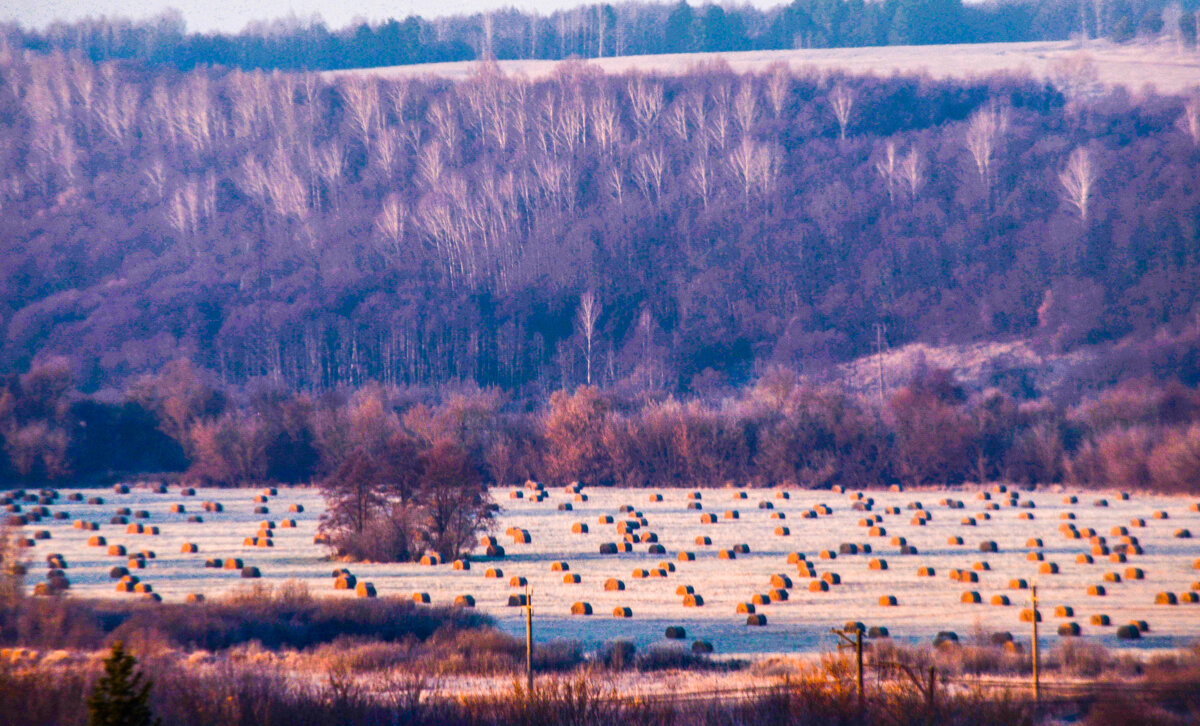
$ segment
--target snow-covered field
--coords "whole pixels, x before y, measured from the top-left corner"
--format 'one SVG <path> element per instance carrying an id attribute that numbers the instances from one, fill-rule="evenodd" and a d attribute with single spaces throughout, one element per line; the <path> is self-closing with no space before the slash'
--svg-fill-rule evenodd
<path id="1" fill-rule="evenodd" d="M 507 555 L 494 562 L 475 560 L 469 570 L 414 564 L 346 564 L 360 580 L 373 583 L 381 597 L 426 592 L 437 605 L 467 593 L 509 633 L 523 633 L 524 613 L 508 604 L 512 576 L 525 576 L 533 589 L 537 640 L 576 639 L 590 644 L 622 637 L 643 645 L 662 640 L 667 625 L 684 625 L 688 639 L 708 639 L 719 653 L 813 652 L 831 646 L 830 628 L 852 619 L 889 628 L 893 637 L 926 641 L 940 630 L 953 630 L 965 639 L 978 629 L 1010 631 L 1025 640 L 1030 626 L 1019 619 L 1031 591 L 1010 588 L 1010 579 L 1038 584 L 1044 635 L 1053 641 L 1058 624 L 1069 620 L 1081 625 L 1083 637 L 1111 646 L 1178 647 L 1200 638 L 1200 604 L 1155 605 L 1157 592 L 1186 593 L 1199 581 L 1200 540 L 1175 537 L 1181 528 L 1200 538 L 1200 513 L 1190 499 L 1135 495 L 1125 502 L 1115 493 L 1078 493 L 1078 504 L 1064 503 L 1071 492 L 1020 492 L 1035 508 L 1011 506 L 1007 494 L 993 493 L 985 501 L 977 491 L 866 492 L 875 501 L 870 512 L 854 511 L 854 494 L 792 490 L 784 500 L 776 490 L 702 489 L 700 510 L 688 509 L 687 490 L 583 489 L 588 501 L 554 488 L 543 502 L 510 498 L 510 488 L 494 492 L 503 509 L 494 530 Z M 101 489 L 80 491 L 84 498 L 103 497 L 102 505 L 68 500 L 69 488 L 48 509 L 68 512 L 67 520 L 44 518 L 25 527 L 26 537 L 45 529 L 52 535 L 29 550 L 31 586 L 42 579 L 49 552 L 65 556 L 71 594 L 120 598 L 141 597 L 117 592 L 108 572 L 128 559 L 87 543 L 95 534 L 134 553 L 147 548 L 157 555 L 135 573 L 167 601 L 179 601 L 195 591 L 215 595 L 249 583 L 238 572 L 206 568 L 205 559 L 238 557 L 261 570 L 263 583 L 303 580 L 320 597 L 354 597 L 354 592 L 334 591 L 331 571 L 340 566 L 313 539 L 324 503 L 315 488 L 281 489 L 265 503 L 253 502 L 260 490 L 198 490 L 193 497 L 135 487 L 129 495 Z M 1069 511 L 1078 530 L 1091 527 L 1113 547 L 1120 541 L 1113 527 L 1127 527 L 1145 552 L 1122 564 L 1097 554 L 1092 564 L 1079 563 L 1076 556 L 1093 551 L 1087 536 L 1069 540 L 1059 529 Z M 629 553 L 600 555 L 600 544 L 620 541 L 621 506 L 634 506 L 648 522 L 636 532 L 654 532 L 667 554 L 648 554 L 649 544 L 637 543 Z M 774 573 L 786 574 L 793 584 L 788 600 L 756 607 L 769 618 L 766 627 L 749 627 L 736 606 L 770 590 Z M 825 592 L 809 592 L 810 579 L 786 560 L 792 551 L 805 554 L 819 576 L 834 571 L 842 580 Z M 126 525 L 109 523 L 119 507 L 148 512 L 149 518 L 129 520 L 159 527 L 158 535 L 128 534 Z M 278 524 L 294 518 L 295 528 L 275 527 L 271 549 L 243 545 L 265 519 Z M 1150 628 L 1137 643 L 1116 640 L 1115 628 L 1136 619 L 1148 621 Z M 870 544 L 873 552 L 821 560 L 819 552 L 846 543 Z M 951 568 L 971 569 L 981 561 L 989 566 L 972 585 L 950 580 Z M 654 569 L 663 561 L 675 565 L 667 577 L 633 578 L 634 568 Z M 702 607 L 686 607 L 675 590 L 689 584 L 703 599 Z M 1040 562 L 1026 559 L 1032 550 L 1059 566 L 1059 574 L 1039 574 Z M 879 514 L 887 534 L 874 537 L 859 521 Z M 563 560 L 582 582 L 569 585 L 550 565 Z M 530 544 L 515 544 L 504 532 L 514 526 L 529 531 Z M 932 515 L 926 526 L 913 525 L 915 501 Z M 722 560 L 717 552 L 742 543 L 750 550 Z M 591 603 L 592 616 L 570 615 L 575 601 Z M 902 555 L 892 537 L 904 537 L 919 553 Z M 966 604 L 959 600 L 967 589 L 979 592 L 983 604 Z M 814 519 L 801 515 L 819 503 L 833 511 Z M 605 591 L 607 578 L 623 580 L 625 591 Z M 75 529 L 74 521 L 97 522 L 98 532 Z M 1073 618 L 1055 617 L 1057 605 L 1073 606 Z M 203 501 L 221 502 L 222 513 L 203 512 Z M 1125 577 L 1130 566 L 1144 570 L 1144 581 Z M 1108 591 L 1104 596 L 1088 595 L 1085 589 L 1098 583 Z M 1109 615 L 1111 626 L 1091 625 L 1095 614 Z M 632 608 L 632 618 L 612 617 L 617 606 Z M 946 497 L 963 502 L 962 510 L 938 504 Z M 993 595 L 1008 595 L 1011 605 L 991 605 Z M 984 540 L 996 542 L 999 552 L 980 552 Z M 886 559 L 887 570 L 871 569 L 873 558 Z M 485 577 L 489 567 L 502 568 L 503 578 Z M 897 606 L 880 605 L 883 595 L 895 595 Z M 922 566 L 934 568 L 934 577 L 918 577 Z M 1104 582 L 1105 573 L 1119 573 L 1121 582 Z M 572 533 L 576 522 L 587 524 L 588 533 Z M 679 552 L 694 552 L 695 561 L 680 561 Z M 197 553 L 181 553 L 184 543 L 196 544 Z M 700 522 L 708 512 L 717 514 L 717 523 Z M 712 538 L 710 547 L 695 543 L 699 535 Z M 1031 538 L 1042 538 L 1042 548 L 1027 546 Z M 786 537 L 774 533 L 781 524 L 791 530 Z M 977 518 L 975 527 L 961 524 L 968 515 Z M 738 519 L 725 519 L 727 510 L 738 510 Z M 203 516 L 203 523 L 186 521 L 194 513 Z M 288 512 L 292 504 L 303 505 L 303 513 Z M 950 537 L 962 537 L 963 545 L 948 544 Z M 615 524 L 599 523 L 610 514 Z M 567 502 L 574 511 L 558 511 Z"/>

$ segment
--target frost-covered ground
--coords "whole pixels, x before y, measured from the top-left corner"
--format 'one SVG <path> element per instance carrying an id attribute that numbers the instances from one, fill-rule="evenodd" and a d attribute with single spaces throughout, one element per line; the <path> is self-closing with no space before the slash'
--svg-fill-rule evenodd
<path id="1" fill-rule="evenodd" d="M 686 490 L 585 489 L 587 502 L 554 488 L 544 502 L 509 498 L 510 489 L 497 489 L 495 497 L 504 508 L 494 530 L 508 556 L 495 562 L 476 561 L 468 571 L 408 564 L 349 564 L 358 580 L 373 582 L 380 596 L 405 596 L 426 591 L 436 605 L 467 593 L 508 632 L 523 633 L 523 612 L 507 606 L 512 575 L 526 576 L 533 589 L 537 640 L 576 639 L 590 644 L 623 637 L 642 646 L 662 640 L 666 625 L 684 625 L 689 637 L 711 640 L 719 654 L 810 652 L 830 647 L 829 629 L 851 619 L 888 627 L 893 637 L 926 641 L 939 630 L 953 630 L 965 638 L 978 628 L 1028 634 L 1018 615 L 1029 602 L 1029 590 L 1008 589 L 1013 577 L 1037 583 L 1047 639 L 1056 639 L 1055 605 L 1072 605 L 1084 637 L 1112 646 L 1131 645 L 1115 638 L 1115 626 L 1140 618 L 1151 626 L 1136 648 L 1178 647 L 1200 638 L 1200 604 L 1155 605 L 1157 592 L 1186 593 L 1200 577 L 1192 562 L 1200 557 L 1200 539 L 1177 539 L 1173 532 L 1184 527 L 1200 538 L 1200 515 L 1186 499 L 1136 495 L 1124 502 L 1116 494 L 1077 493 L 1079 504 L 1064 504 L 1065 492 L 1020 493 L 1037 505 L 1032 510 L 1010 506 L 1004 494 L 983 502 L 974 491 L 868 492 L 887 535 L 872 537 L 859 522 L 869 514 L 852 510 L 852 494 L 790 490 L 790 499 L 779 499 L 775 490 L 702 489 L 702 511 L 687 510 Z M 43 576 L 45 556 L 52 551 L 66 556 L 71 594 L 120 598 L 139 597 L 116 592 L 108 570 L 127 561 L 86 543 L 96 533 L 132 552 L 148 548 L 158 555 L 136 573 L 166 600 L 181 600 L 194 591 L 214 595 L 248 583 L 238 572 L 205 568 L 205 559 L 237 557 L 261 569 L 263 582 L 305 581 L 317 596 L 354 597 L 353 592 L 334 591 L 331 570 L 344 565 L 329 560 L 326 547 L 312 544 L 323 502 L 317 489 L 281 489 L 262 506 L 252 500 L 260 490 L 200 490 L 186 498 L 175 487 L 163 495 L 138 486 L 129 494 L 83 489 L 84 497 L 103 496 L 101 506 L 66 500 L 69 488 L 50 509 L 69 512 L 66 520 L 43 519 L 26 527 L 27 536 L 42 528 L 52 534 L 29 551 L 31 585 Z M 1077 563 L 1077 555 L 1092 551 L 1088 538 L 1068 539 L 1058 530 L 1069 510 L 1078 529 L 1090 527 L 1115 545 L 1114 526 L 1127 526 L 1145 551 L 1122 565 L 1096 555 L 1094 564 Z M 641 513 L 668 554 L 647 554 L 648 544 L 636 544 L 632 553 L 600 555 L 600 543 L 621 541 L 614 524 L 599 524 L 604 514 L 621 523 L 620 507 L 629 503 Z M 769 590 L 772 573 L 786 573 L 794 583 L 789 600 L 756 608 L 769 618 L 767 627 L 748 627 L 735 606 Z M 809 579 L 786 562 L 788 552 L 804 552 L 820 574 L 836 571 L 842 580 L 827 592 L 809 592 Z M 119 506 L 151 513 L 145 523 L 160 527 L 159 535 L 126 534 L 126 526 L 108 524 Z M 263 520 L 296 519 L 295 529 L 275 527 L 272 549 L 243 546 Z M 1060 575 L 1038 575 L 1039 562 L 1029 561 L 1027 539 L 1042 537 L 1044 560 L 1059 564 Z M 817 554 L 845 542 L 869 543 L 875 552 L 823 560 Z M 960 584 L 947 577 L 951 568 L 971 569 L 980 560 L 991 565 L 976 584 Z M 667 560 L 677 569 L 664 578 L 634 579 L 634 568 L 652 569 Z M 703 607 L 684 607 L 675 589 L 686 583 L 704 598 Z M 926 527 L 914 526 L 908 504 L 919 500 L 933 517 Z M 582 582 L 568 585 L 550 563 L 565 560 Z M 511 525 L 527 529 L 533 541 L 515 545 L 504 533 Z M 718 550 L 748 544 L 750 551 L 731 560 L 718 559 Z M 801 513 L 822 502 L 834 511 L 816 519 L 801 519 Z M 971 528 L 960 523 L 993 503 L 1000 506 Z M 576 600 L 591 603 L 593 616 L 571 616 L 570 607 Z M 920 552 L 903 556 L 891 540 L 902 536 Z M 979 591 L 984 604 L 963 604 L 959 596 L 967 589 Z M 604 581 L 612 576 L 625 582 L 625 591 L 604 591 Z M 98 533 L 72 528 L 78 518 L 100 524 Z M 1144 569 L 1144 581 L 1125 579 L 1128 566 Z M 221 502 L 223 513 L 202 512 L 204 500 Z M 1104 584 L 1107 596 L 1090 596 L 1084 591 L 1091 584 Z M 1112 626 L 1090 625 L 1092 614 L 1108 614 Z M 963 510 L 937 504 L 945 496 L 963 501 Z M 633 618 L 613 618 L 617 605 L 632 608 Z M 871 558 L 886 558 L 888 570 L 869 569 Z M 989 604 L 995 594 L 1009 595 L 1009 607 Z M 996 541 L 999 553 L 980 552 L 983 540 Z M 716 524 L 701 524 L 701 515 L 712 512 L 720 517 Z M 881 595 L 895 595 L 898 606 L 880 606 Z M 934 567 L 936 577 L 917 577 L 920 566 Z M 502 568 L 503 578 L 485 578 L 488 567 Z M 588 534 L 571 533 L 575 522 L 586 523 Z M 183 543 L 197 544 L 198 553 L 181 554 Z M 1103 582 L 1107 572 L 1120 573 L 1122 582 Z M 694 552 L 695 562 L 676 559 L 680 551 Z M 791 529 L 789 537 L 774 534 L 780 524 Z M 711 537 L 711 547 L 695 544 L 701 535 Z M 737 521 L 723 518 L 731 508 L 740 512 Z M 950 536 L 962 536 L 963 546 L 948 545 Z M 1145 528 L 1129 526 L 1134 517 L 1145 519 Z M 203 515 L 203 524 L 185 521 L 191 514 Z M 185 505 L 184 513 L 170 513 L 173 503 Z M 771 501 L 774 510 L 758 509 L 759 501 Z M 302 504 L 303 513 L 288 513 L 291 504 Z M 269 507 L 269 514 L 254 514 L 255 506 Z M 574 511 L 557 511 L 567 501 Z M 1108 507 L 1093 506 L 1103 496 Z M 1168 519 L 1152 518 L 1161 509 Z"/>

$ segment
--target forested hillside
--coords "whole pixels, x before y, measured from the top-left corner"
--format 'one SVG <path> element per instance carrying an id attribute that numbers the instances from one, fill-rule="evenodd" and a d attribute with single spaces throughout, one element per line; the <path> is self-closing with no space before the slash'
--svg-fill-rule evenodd
<path id="1" fill-rule="evenodd" d="M 0 61 L 0 320 L 5 368 L 22 369 L 38 355 L 66 354 L 84 388 L 109 387 L 185 354 L 229 384 L 271 375 L 299 387 L 468 380 L 530 394 L 584 382 L 672 391 L 744 383 L 774 364 L 812 373 L 826 363 L 873 352 L 884 325 L 888 344 L 1031 336 L 1059 350 L 1134 336 L 1160 347 L 1195 326 L 1200 224 L 1200 125 L 1196 100 L 1103 93 L 1088 82 L 1086 65 L 1064 70 L 1056 88 L 1008 77 L 968 83 L 769 72 L 738 77 L 716 64 L 671 78 L 603 76 L 570 64 L 544 83 L 501 77 L 484 66 L 470 82 L 400 81 L 200 70 L 186 72 L 8 50 Z M 1162 369 L 1143 371 L 1197 381 L 1195 357 L 1171 355 Z"/>

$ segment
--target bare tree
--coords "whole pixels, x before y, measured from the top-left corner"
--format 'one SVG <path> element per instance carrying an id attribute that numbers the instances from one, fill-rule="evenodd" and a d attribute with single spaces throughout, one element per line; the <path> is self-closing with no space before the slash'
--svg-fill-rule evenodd
<path id="1" fill-rule="evenodd" d="M 382 249 L 389 258 L 396 258 L 401 254 L 403 241 L 408 219 L 408 209 L 398 194 L 392 194 L 385 199 L 375 221 L 375 227 L 380 240 Z"/>
<path id="2" fill-rule="evenodd" d="M 758 112 L 758 102 L 754 87 L 751 81 L 745 80 L 740 87 L 734 101 L 734 121 L 740 133 L 744 136 L 749 134 L 757 118 Z"/>
<path id="3" fill-rule="evenodd" d="M 901 161 L 898 173 L 905 186 L 910 199 L 915 199 L 925 179 L 925 163 L 921 155 L 916 148 L 912 147 Z"/>
<path id="4" fill-rule="evenodd" d="M 987 205 L 991 206 L 991 195 L 994 182 L 994 158 L 1001 140 L 1007 129 L 1007 113 L 992 107 L 987 107 L 977 111 L 969 118 L 965 142 L 967 148 L 972 157 Z"/>
<path id="5" fill-rule="evenodd" d="M 379 86 L 373 79 L 356 76 L 345 76 L 345 81 L 338 90 L 345 104 L 346 119 L 354 134 L 358 137 L 365 147 L 369 148 L 372 130 L 379 124 L 380 110 Z"/>
<path id="6" fill-rule="evenodd" d="M 851 117 L 855 100 L 853 91 L 844 84 L 838 83 L 831 91 L 829 95 L 830 105 L 839 126 L 839 138 L 844 140 Z"/>
<path id="7" fill-rule="evenodd" d="M 876 172 L 883 179 L 889 198 L 889 202 L 895 204 L 895 192 L 898 175 L 898 167 L 895 142 L 889 140 L 885 146 L 883 157 L 876 160 L 875 165 Z"/>
<path id="8" fill-rule="evenodd" d="M 586 385 L 591 385 L 592 379 L 593 348 L 597 330 L 597 322 L 602 311 L 602 307 L 596 294 L 589 289 L 581 297 L 576 321 L 579 331 L 583 338 L 583 344 L 586 366 Z"/>
<path id="9" fill-rule="evenodd" d="M 1200 98 L 1193 98 L 1184 104 L 1183 113 L 1178 122 L 1180 128 L 1192 139 L 1194 146 L 1200 147 Z"/>
<path id="10" fill-rule="evenodd" d="M 1088 220 L 1090 199 L 1092 195 L 1096 179 L 1096 172 L 1091 155 L 1086 147 L 1077 147 L 1071 154 L 1064 170 L 1060 172 L 1059 179 L 1063 189 L 1064 200 L 1074 208 L 1085 225 Z"/>
<path id="11" fill-rule="evenodd" d="M 689 176 L 701 198 L 705 209 L 709 207 L 709 201 L 714 185 L 714 170 L 706 152 L 697 153 L 689 172 Z"/>
<path id="12" fill-rule="evenodd" d="M 791 85 L 791 75 L 787 67 L 782 64 L 775 64 L 767 83 L 767 96 L 776 119 L 780 119 Z"/>
<path id="13" fill-rule="evenodd" d="M 645 134 L 663 108 L 664 101 L 662 85 L 655 82 L 647 81 L 639 76 L 629 82 L 627 88 L 632 116 L 639 133 Z"/>

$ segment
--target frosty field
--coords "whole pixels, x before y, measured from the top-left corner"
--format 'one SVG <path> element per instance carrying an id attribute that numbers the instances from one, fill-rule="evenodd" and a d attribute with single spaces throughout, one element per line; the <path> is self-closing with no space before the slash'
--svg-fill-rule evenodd
<path id="1" fill-rule="evenodd" d="M 817 652 L 833 644 L 828 630 L 850 619 L 887 627 L 894 638 L 926 641 L 939 631 L 952 630 L 967 639 L 977 629 L 1009 631 L 1027 641 L 1029 626 L 1019 615 L 1029 604 L 1030 589 L 1011 589 L 1014 578 L 1037 584 L 1045 638 L 1054 640 L 1060 623 L 1078 622 L 1083 637 L 1117 647 L 1179 647 L 1200 638 L 1200 605 L 1185 602 L 1200 580 L 1200 540 L 1175 536 L 1180 529 L 1200 537 L 1200 513 L 1189 499 L 1137 495 L 1123 501 L 1117 493 L 1076 492 L 1078 503 L 1065 503 L 1072 491 L 1018 492 L 1022 505 L 1012 506 L 1007 493 L 976 491 L 865 492 L 871 511 L 855 511 L 856 494 L 797 490 L 773 490 L 701 489 L 698 509 L 688 509 L 690 490 L 583 489 L 586 499 L 561 489 L 548 489 L 544 501 L 510 498 L 510 487 L 494 490 L 503 509 L 492 530 L 507 554 L 490 561 L 479 547 L 468 571 L 449 565 L 339 563 L 313 541 L 323 503 L 316 488 L 280 489 L 265 502 L 253 502 L 260 490 L 199 490 L 187 497 L 174 487 L 162 495 L 136 485 L 128 495 L 107 490 L 78 490 L 86 501 L 67 501 L 74 490 L 63 489 L 48 510 L 67 512 L 66 519 L 43 518 L 24 527 L 25 536 L 50 532 L 28 549 L 30 587 L 43 579 L 47 554 L 60 553 L 66 560 L 71 595 L 119 598 L 144 597 L 117 592 L 109 569 L 127 564 L 127 556 L 108 556 L 108 545 L 124 545 L 130 554 L 146 549 L 156 553 L 136 574 L 166 601 L 182 601 L 190 592 L 214 595 L 251 583 L 237 571 L 205 567 L 207 558 L 240 558 L 261 570 L 261 583 L 303 580 L 317 597 L 355 597 L 354 591 L 335 591 L 331 571 L 344 566 L 387 598 L 427 592 L 435 605 L 468 595 L 507 632 L 523 633 L 523 610 L 508 605 L 513 576 L 525 576 L 533 592 L 537 640 L 574 639 L 590 644 L 622 637 L 642 645 L 662 640 L 667 625 L 683 625 L 689 639 L 708 639 L 719 653 Z M 623 542 L 616 525 L 635 516 L 620 510 L 630 504 L 647 522 L 633 533 L 653 532 L 666 554 L 649 554 L 650 543 L 637 542 L 628 553 L 600 554 L 601 544 Z M 774 589 L 770 579 L 776 573 L 789 577 L 788 600 L 755 606 L 768 620 L 766 627 L 751 627 L 736 607 Z M 1085 528 L 1092 528 L 1112 551 L 1121 541 L 1124 526 L 1142 551 L 1121 564 L 1094 547 Z M 127 525 L 109 523 L 121 506 L 150 515 L 128 521 L 160 528 L 157 535 L 127 534 Z M 1150 624 L 1140 641 L 1118 641 L 1115 628 L 1136 619 Z M 274 522 L 272 548 L 245 545 L 264 520 Z M 843 543 L 869 544 L 873 552 L 821 559 L 821 550 L 837 551 Z M 701 607 L 686 607 L 676 589 L 689 584 L 704 601 Z M 810 583 L 831 571 L 841 578 L 825 592 L 809 592 Z M 634 578 L 636 567 L 651 571 L 666 561 L 675 567 L 666 577 Z M 815 569 L 816 579 L 786 561 L 791 552 L 803 553 Z M 976 572 L 978 583 L 960 583 L 948 577 L 952 568 Z M 504 534 L 511 526 L 529 531 L 531 542 L 520 545 Z M 750 550 L 722 560 L 718 552 L 745 544 Z M 914 523 L 917 501 L 930 516 L 924 527 Z M 571 615 L 574 602 L 590 603 L 592 615 Z M 812 519 L 801 516 L 821 503 L 833 510 Z M 1180 604 L 1154 604 L 1161 592 L 1173 592 Z M 862 521 L 874 514 L 884 532 L 874 534 Z M 979 592 L 981 604 L 962 603 L 963 591 Z M 621 579 L 625 590 L 605 591 L 608 578 Z M 1059 527 L 1073 523 L 1081 536 L 1069 539 Z M 1073 606 L 1073 617 L 1055 617 L 1056 606 Z M 221 502 L 224 512 L 203 511 L 204 501 Z M 902 554 L 895 537 L 902 537 L 917 554 Z M 77 519 L 98 524 L 98 531 L 76 529 Z M 633 617 L 614 618 L 616 607 L 630 607 Z M 1057 564 L 1058 574 L 1040 573 L 1044 562 Z M 1093 625 L 1093 615 L 1108 615 L 1111 625 Z M 1145 579 L 1129 579 L 1127 568 L 1140 568 Z M 89 537 L 104 536 L 106 546 L 88 546 Z M 559 560 L 569 564 L 568 574 L 550 569 Z M 1103 597 L 1086 593 L 1090 585 L 1103 585 Z M 1007 595 L 1010 605 L 992 605 L 995 595 Z M 984 541 L 996 542 L 997 552 L 980 551 Z M 488 568 L 501 568 L 503 577 L 486 577 Z M 886 569 L 872 569 L 873 559 L 886 560 Z M 579 583 L 564 583 L 564 574 L 579 575 Z M 945 499 L 961 501 L 962 509 L 939 503 Z M 587 533 L 572 533 L 575 523 L 586 524 Z M 880 604 L 886 595 L 895 596 L 896 606 Z M 921 567 L 933 568 L 933 577 L 917 575 Z M 185 543 L 195 544 L 198 552 L 182 553 Z M 1105 581 L 1105 573 L 1117 573 L 1120 582 Z M 706 514 L 716 514 L 716 523 L 701 523 Z M 680 560 L 680 552 L 694 553 L 694 561 Z M 277 526 L 295 519 L 295 528 Z M 1092 564 L 1077 560 L 1091 553 Z M 22 503 L 25 514 L 37 505 Z"/>

